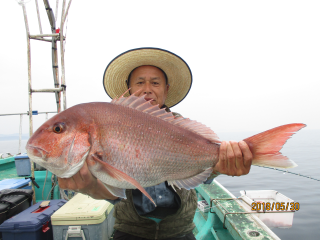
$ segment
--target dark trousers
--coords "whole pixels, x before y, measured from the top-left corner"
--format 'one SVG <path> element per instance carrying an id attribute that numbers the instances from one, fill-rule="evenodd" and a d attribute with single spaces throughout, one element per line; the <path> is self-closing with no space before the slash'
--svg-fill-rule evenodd
<path id="1" fill-rule="evenodd" d="M 115 240 L 148 240 L 148 239 L 132 235 L 116 230 L 115 231 L 113 238 Z M 163 240 L 194 240 L 196 239 L 191 231 L 190 233 L 180 237 L 167 238 Z"/>

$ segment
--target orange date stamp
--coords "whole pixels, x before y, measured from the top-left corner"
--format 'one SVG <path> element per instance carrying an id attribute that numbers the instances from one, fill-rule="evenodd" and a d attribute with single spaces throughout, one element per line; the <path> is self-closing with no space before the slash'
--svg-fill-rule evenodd
<path id="1" fill-rule="evenodd" d="M 299 202 L 286 202 L 288 203 L 282 202 L 265 202 L 260 201 L 256 202 L 253 202 L 251 205 L 251 210 L 254 211 L 293 211 L 297 211 L 300 209 L 300 205 Z"/>

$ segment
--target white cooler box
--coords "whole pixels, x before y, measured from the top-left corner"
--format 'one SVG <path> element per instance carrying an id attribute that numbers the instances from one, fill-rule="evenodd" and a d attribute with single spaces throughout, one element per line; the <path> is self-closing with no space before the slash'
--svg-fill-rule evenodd
<path id="1" fill-rule="evenodd" d="M 240 191 L 242 200 L 247 204 L 242 204 L 246 211 L 251 212 L 264 222 L 270 229 L 275 227 L 280 228 L 289 228 L 292 226 L 294 213 L 290 208 L 292 207 L 291 203 L 295 201 L 278 192 L 274 190 L 257 190 L 255 191 Z M 271 206 L 273 205 L 272 209 L 265 209 L 266 211 L 264 213 L 264 208 L 268 202 Z M 283 202 L 283 210 L 278 209 Z M 257 209 L 257 204 L 260 203 L 260 209 Z M 254 207 L 255 211 L 252 210 L 252 207 Z M 274 213 L 270 213 L 271 210 Z"/>
<path id="2" fill-rule="evenodd" d="M 79 239 L 102 240 L 109 239 L 113 232 L 113 228 L 115 220 L 113 214 L 114 206 L 106 200 L 96 200 L 86 195 L 79 193 L 75 196 L 51 216 L 51 218 L 54 240 L 81 240 Z"/>

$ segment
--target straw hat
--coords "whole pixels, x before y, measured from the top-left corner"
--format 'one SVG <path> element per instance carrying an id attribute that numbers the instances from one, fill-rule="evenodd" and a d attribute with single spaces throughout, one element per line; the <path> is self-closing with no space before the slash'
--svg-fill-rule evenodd
<path id="1" fill-rule="evenodd" d="M 190 68 L 184 60 L 175 54 L 166 50 L 155 48 L 137 48 L 124 52 L 112 60 L 106 68 L 103 78 L 103 82 L 105 90 L 109 97 L 113 98 L 121 96 L 127 89 L 126 81 L 131 71 L 137 67 L 145 65 L 152 65 L 161 68 L 166 74 L 168 78 L 168 82 L 170 85 L 167 97 L 165 103 L 166 106 L 171 107 L 183 100 L 190 90 L 192 83 L 192 74 Z M 126 96 L 129 96 L 128 92 Z"/>

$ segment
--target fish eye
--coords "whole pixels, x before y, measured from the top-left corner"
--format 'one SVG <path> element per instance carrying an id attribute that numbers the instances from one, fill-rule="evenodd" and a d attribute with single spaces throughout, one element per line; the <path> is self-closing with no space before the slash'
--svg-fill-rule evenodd
<path id="1" fill-rule="evenodd" d="M 58 134 L 64 132 L 65 130 L 65 124 L 63 123 L 58 123 L 54 124 L 53 128 L 53 132 L 58 133 Z"/>

